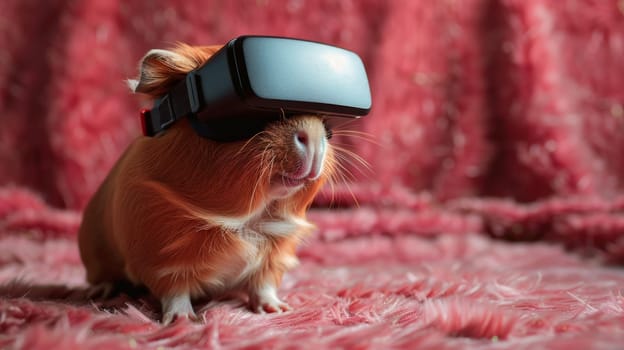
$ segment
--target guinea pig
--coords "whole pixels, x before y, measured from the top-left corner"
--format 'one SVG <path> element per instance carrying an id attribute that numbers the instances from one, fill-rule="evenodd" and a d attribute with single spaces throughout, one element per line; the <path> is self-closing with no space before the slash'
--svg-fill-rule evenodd
<path id="1" fill-rule="evenodd" d="M 335 169 L 335 157 L 322 116 L 300 115 L 271 122 L 266 128 L 249 139 L 235 142 L 218 142 L 198 136 L 185 117 L 157 137 L 139 137 L 130 144 L 87 205 L 79 231 L 80 255 L 86 269 L 88 283 L 107 292 L 120 283 L 129 282 L 146 287 L 162 304 L 162 323 L 168 324 L 178 317 L 196 318 L 191 301 L 197 298 L 215 298 L 232 293 L 247 295 L 249 307 L 255 312 L 268 313 L 287 311 L 291 308 L 277 296 L 283 273 L 297 265 L 296 248 L 314 228 L 306 219 L 306 212 L 316 194 Z M 201 66 L 219 47 L 214 46 L 198 47 L 180 45 L 171 50 L 151 50 L 141 61 L 139 79 L 129 81 L 132 89 L 153 99 L 161 97 L 188 72 Z"/>

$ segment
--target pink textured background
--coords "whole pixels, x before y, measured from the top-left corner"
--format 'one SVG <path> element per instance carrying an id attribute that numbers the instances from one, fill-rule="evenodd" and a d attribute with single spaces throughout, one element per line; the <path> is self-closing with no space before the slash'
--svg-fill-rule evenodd
<path id="1" fill-rule="evenodd" d="M 624 160 L 624 2 L 620 0 L 463 0 L 435 1 L 331 0 L 183 1 L 61 1 L 7 0 L 0 2 L 0 316 L 0 347 L 62 349 L 71 348 L 176 346 L 186 348 L 272 346 L 365 347 L 481 348 L 615 348 L 624 343 L 624 239 Z M 206 322 L 199 325 L 180 323 L 168 329 L 158 325 L 159 309 L 152 299 L 120 297 L 112 301 L 91 303 L 84 299 L 84 270 L 79 261 L 75 239 L 81 209 L 127 144 L 139 134 L 138 111 L 142 103 L 129 93 L 122 80 L 136 75 L 138 59 L 150 48 L 164 48 L 178 41 L 194 44 L 222 43 L 240 34 L 286 35 L 331 43 L 359 52 L 367 67 L 373 94 L 373 112 L 350 128 L 368 133 L 375 140 L 337 139 L 370 162 L 372 171 L 356 171 L 350 187 L 360 201 L 357 208 L 345 186 L 338 187 L 333 209 L 327 192 L 320 196 L 310 216 L 320 232 L 301 250 L 302 266 L 288 275 L 281 293 L 296 311 L 278 316 L 253 315 L 234 302 L 198 305 Z"/>

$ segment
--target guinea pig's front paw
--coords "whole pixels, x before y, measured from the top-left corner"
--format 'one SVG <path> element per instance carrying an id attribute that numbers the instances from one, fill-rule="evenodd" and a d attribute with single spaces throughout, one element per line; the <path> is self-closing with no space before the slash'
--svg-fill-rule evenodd
<path id="1" fill-rule="evenodd" d="M 180 294 L 167 297 L 161 298 L 162 312 L 163 313 L 162 320 L 162 325 L 168 325 L 178 318 L 180 317 L 189 319 L 193 321 L 198 321 L 198 318 L 194 312 L 193 309 L 190 298 L 188 294 Z"/>
<path id="2" fill-rule="evenodd" d="M 271 286 L 266 286 L 250 294 L 250 307 L 254 312 L 259 313 L 279 313 L 289 311 L 293 309 L 287 304 L 281 301 L 278 297 L 275 288 Z"/>

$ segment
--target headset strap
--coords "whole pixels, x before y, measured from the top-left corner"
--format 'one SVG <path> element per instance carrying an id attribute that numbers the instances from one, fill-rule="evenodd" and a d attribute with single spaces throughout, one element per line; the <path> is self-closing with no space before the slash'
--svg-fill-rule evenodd
<path id="1" fill-rule="evenodd" d="M 195 71 L 188 73 L 185 79 L 177 84 L 165 95 L 161 98 L 155 101 L 154 106 L 150 111 L 146 109 L 141 111 L 141 123 L 144 136 L 154 136 L 166 129 L 176 121 L 182 118 L 198 112 L 200 108 L 199 96 Z"/>

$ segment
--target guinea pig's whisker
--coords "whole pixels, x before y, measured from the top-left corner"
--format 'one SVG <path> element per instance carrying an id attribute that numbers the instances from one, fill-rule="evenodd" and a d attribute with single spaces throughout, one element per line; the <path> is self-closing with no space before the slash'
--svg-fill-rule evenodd
<path id="1" fill-rule="evenodd" d="M 346 153 L 349 152 L 345 150 L 345 154 L 344 158 L 346 162 L 347 161 L 352 165 L 357 168 L 360 172 L 364 173 L 364 170 L 371 172 L 372 170 L 370 165 L 367 161 L 353 153 Z"/>
<path id="2" fill-rule="evenodd" d="M 259 177 L 255 180 L 255 182 L 250 198 L 248 208 L 248 214 L 252 213 L 253 211 L 253 206 L 255 199 L 258 187 L 263 176 L 265 171 L 264 167 L 261 172 Z"/>
<path id="3" fill-rule="evenodd" d="M 349 130 L 333 129 L 333 136 L 341 136 L 360 140 L 374 144 L 377 146 L 382 146 L 381 144 L 374 135 L 369 133 L 353 130 Z"/>
<path id="4" fill-rule="evenodd" d="M 256 180 L 250 198 L 248 208 L 248 212 L 249 214 L 253 212 L 253 205 L 254 203 L 257 190 L 257 189 L 262 178 L 264 174 L 264 169 L 263 169 L 260 175 Z"/>
<path id="5" fill-rule="evenodd" d="M 329 164 L 329 168 L 328 169 L 329 173 L 328 182 L 330 187 L 331 195 L 330 202 L 330 206 L 333 204 L 336 198 L 335 191 L 336 190 L 335 185 L 341 182 L 346 188 L 357 207 L 359 207 L 359 203 L 349 184 L 350 180 L 354 179 L 352 172 L 340 163 L 341 158 L 345 157 L 337 152 L 336 155 L 336 161 Z"/>
<path id="6" fill-rule="evenodd" d="M 332 142 L 332 145 L 336 152 L 338 158 L 351 166 L 363 174 L 371 171 L 371 166 L 367 161 L 357 154 L 347 148 L 350 145 L 344 144 L 337 142 Z M 380 144 L 372 134 L 355 130 L 343 129 L 338 129 L 334 131 L 334 136 L 342 136 L 346 138 L 352 138 L 372 143 L 380 147 Z"/>
<path id="7" fill-rule="evenodd" d="M 343 130 L 354 124 L 357 119 L 345 119 L 339 118 L 341 119 L 334 119 L 336 118 L 332 119 L 333 123 L 331 128 L 334 130 Z"/>
<path id="8" fill-rule="evenodd" d="M 339 163 L 337 165 L 337 170 L 338 170 L 337 174 L 341 176 L 341 179 L 351 180 L 355 179 L 355 178 L 354 174 L 343 164 Z M 341 158 L 338 154 L 336 158 Z"/>
<path id="9" fill-rule="evenodd" d="M 346 176 L 344 172 L 339 172 L 338 171 L 337 176 L 339 176 L 342 183 L 345 187 L 349 193 L 354 202 L 357 208 L 358 206 L 359 208 L 359 202 L 357 198 L 353 192 L 352 188 L 351 188 L 349 179 Z M 342 169 L 348 173 L 351 174 L 348 170 L 341 166 Z M 351 177 L 352 179 L 352 174 Z"/>
<path id="10" fill-rule="evenodd" d="M 371 166 L 365 159 L 353 152 L 343 147 L 333 145 L 333 147 L 336 151 L 336 157 L 340 160 L 338 161 L 343 161 L 357 170 L 361 173 L 364 174 L 372 172 Z"/>
<path id="11" fill-rule="evenodd" d="M 335 182 L 336 184 L 338 173 L 337 175 L 338 168 L 337 170 L 336 158 L 332 161 L 327 163 L 328 185 L 329 183 L 331 196 L 330 202 L 330 206 L 334 202 L 335 198 Z"/>
<path id="12" fill-rule="evenodd" d="M 270 144 L 267 144 L 263 150 L 261 154 L 260 164 L 262 164 L 262 169 L 256 181 L 250 198 L 249 207 L 249 213 L 253 212 L 253 203 L 255 202 L 256 196 L 257 191 L 260 184 L 264 179 L 268 172 L 269 176 L 272 173 L 275 160 L 275 155 L 272 156 L 269 162 L 268 160 Z"/>
<path id="13" fill-rule="evenodd" d="M 235 155 L 235 156 L 239 156 L 252 141 L 262 135 L 264 135 L 268 133 L 264 130 L 254 135 L 246 141 L 243 145 Z"/>
<path id="14" fill-rule="evenodd" d="M 330 206 L 334 203 L 335 197 L 335 187 L 334 180 L 334 176 L 333 174 L 329 177 L 329 181 L 328 181 L 330 188 L 330 195 L 331 193 L 330 202 Z"/>

